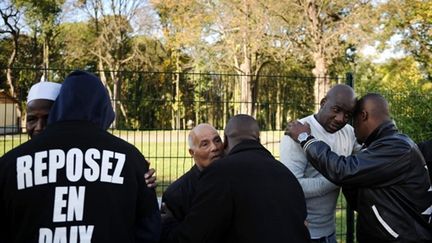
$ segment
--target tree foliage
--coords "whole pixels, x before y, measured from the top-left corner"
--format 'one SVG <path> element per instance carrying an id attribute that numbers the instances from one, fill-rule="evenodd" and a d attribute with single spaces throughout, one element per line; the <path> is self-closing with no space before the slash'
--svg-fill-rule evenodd
<path id="1" fill-rule="evenodd" d="M 408 53 L 420 64 L 421 70 L 427 77 L 428 81 L 432 81 L 432 1 L 416 0 L 390 0 L 387 4 L 383 5 L 381 9 L 384 14 L 382 16 L 383 29 L 382 31 L 381 40 L 384 41 L 397 34 L 399 41 L 395 44 Z"/>
<path id="2" fill-rule="evenodd" d="M 413 57 L 408 57 L 398 60 L 392 60 L 384 64 L 373 66 L 368 63 L 362 64 L 357 73 L 356 85 L 356 89 L 360 95 L 370 92 L 377 92 L 383 94 L 389 102 L 391 113 L 399 129 L 410 136 L 418 142 L 428 139 L 432 136 L 432 122 L 430 118 L 430 113 L 432 106 L 432 90 L 425 79 L 421 72 L 421 68 Z"/>
<path id="3" fill-rule="evenodd" d="M 431 39 L 431 1 L 391 0 L 387 1 L 349 0 L 326 1 L 320 0 L 219 0 L 215 1 L 201 0 L 150 0 L 150 5 L 144 1 L 106 0 L 78 0 L 66 1 L 73 6 L 66 8 L 63 0 L 10 0 L 2 9 L 3 26 L 0 35 L 0 66 L 5 71 L 0 74 L 1 88 L 15 89 L 15 96 L 23 99 L 32 83 L 39 81 L 44 73 L 49 80 L 60 82 L 69 71 L 78 68 L 96 72 L 106 86 L 118 115 L 115 125 L 120 128 L 185 128 L 187 123 L 210 122 L 221 129 L 230 116 L 239 113 L 253 114 L 267 130 L 284 128 L 287 121 L 311 113 L 317 101 L 311 97 L 321 97 L 331 83 L 339 82 L 346 71 L 353 71 L 360 93 L 374 90 L 388 94 L 405 94 L 401 97 L 427 96 L 432 88 L 430 75 Z M 363 59 L 358 51 L 365 43 L 373 45 L 377 41 L 384 43 L 395 35 L 402 36 L 398 46 L 408 54 L 404 59 L 378 64 Z M 405 117 L 397 118 L 405 131 L 413 132 L 413 117 L 426 119 L 422 111 L 430 109 L 426 105 L 402 99 L 395 100 L 389 95 L 392 104 L 400 103 L 412 108 Z M 65 21 L 65 11 L 73 11 L 81 20 Z M 48 73 L 41 69 L 50 66 Z M 24 21 L 19 21 L 19 16 L 24 16 Z"/>

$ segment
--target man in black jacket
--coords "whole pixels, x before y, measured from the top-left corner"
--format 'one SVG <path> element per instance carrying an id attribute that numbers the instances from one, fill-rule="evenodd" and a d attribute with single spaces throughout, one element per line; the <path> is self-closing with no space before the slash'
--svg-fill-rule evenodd
<path id="1" fill-rule="evenodd" d="M 358 101 L 354 115 L 354 127 L 356 136 L 359 142 L 364 144 L 364 149 L 352 156 L 339 156 L 332 151 L 328 145 L 321 141 L 316 140 L 313 136 L 307 136 L 311 133 L 308 124 L 304 125 L 296 122 L 290 124 L 290 136 L 300 142 L 313 166 L 332 182 L 336 184 L 352 188 L 348 200 L 358 212 L 357 231 L 357 238 L 361 243 L 380 242 L 432 242 L 432 234 L 431 216 L 432 210 L 432 189 L 423 157 L 414 142 L 407 136 L 399 133 L 391 119 L 389 113 L 387 101 L 380 94 L 368 94 Z"/>
<path id="2" fill-rule="evenodd" d="M 179 178 L 170 185 L 163 194 L 162 201 L 162 215 L 162 226 L 163 232 L 161 237 L 163 242 L 167 240 L 166 238 L 172 229 L 176 227 L 179 222 L 183 221 L 190 209 L 192 204 L 192 200 L 195 194 L 200 174 L 207 167 L 214 161 L 221 158 L 223 154 L 223 145 L 222 140 L 216 129 L 209 124 L 199 124 L 190 131 L 188 138 L 189 152 L 195 163 L 193 167 L 186 173 Z"/>
<path id="3" fill-rule="evenodd" d="M 160 215 L 154 190 L 147 187 L 143 175 L 148 169 L 148 164 L 137 148 L 105 131 L 114 119 L 114 113 L 107 92 L 99 78 L 86 72 L 76 71 L 68 76 L 62 85 L 59 95 L 50 112 L 48 125 L 44 132 L 9 152 L 0 159 L 0 242 L 114 242 L 158 242 L 160 232 Z"/>
<path id="4" fill-rule="evenodd" d="M 213 163 L 203 172 L 198 184 L 197 192 L 191 210 L 179 228 L 177 235 L 179 242 L 194 242 L 198 243 L 213 242 L 257 243 L 280 242 L 294 242 L 298 243 L 309 242 L 309 233 L 304 223 L 306 216 L 306 209 L 304 196 L 300 185 L 297 180 L 289 170 L 272 156 L 259 142 L 259 130 L 257 122 L 251 117 L 247 115 L 237 115 L 230 119 L 225 129 L 225 139 L 226 157 Z"/>

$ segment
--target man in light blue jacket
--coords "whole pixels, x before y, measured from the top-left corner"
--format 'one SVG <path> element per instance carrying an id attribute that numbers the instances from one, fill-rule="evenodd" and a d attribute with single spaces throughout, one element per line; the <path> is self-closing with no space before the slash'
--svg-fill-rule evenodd
<path id="1" fill-rule="evenodd" d="M 311 235 L 312 242 L 336 243 L 335 228 L 335 212 L 337 200 L 340 191 L 339 187 L 330 182 L 309 163 L 301 146 L 288 136 L 284 135 L 281 140 L 280 149 L 280 159 L 283 164 L 289 168 L 299 181 L 305 194 L 308 215 L 307 218 L 308 227 Z M 346 85 L 336 85 L 331 89 L 321 101 L 319 113 L 300 119 L 300 122 L 309 124 L 311 128 L 312 134 L 316 138 L 324 141 L 331 146 L 332 150 L 341 155 L 349 155 L 360 147 L 357 143 L 352 126 L 347 124 L 352 114 L 356 101 L 354 92 L 352 88 Z"/>

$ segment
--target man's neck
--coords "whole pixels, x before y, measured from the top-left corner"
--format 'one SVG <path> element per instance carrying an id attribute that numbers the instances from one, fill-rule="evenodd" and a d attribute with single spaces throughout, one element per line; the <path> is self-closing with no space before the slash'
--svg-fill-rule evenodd
<path id="1" fill-rule="evenodd" d="M 322 127 L 324 128 L 324 124 L 322 122 L 320 118 L 320 114 L 318 113 L 313 115 L 315 119 L 321 126 Z"/>

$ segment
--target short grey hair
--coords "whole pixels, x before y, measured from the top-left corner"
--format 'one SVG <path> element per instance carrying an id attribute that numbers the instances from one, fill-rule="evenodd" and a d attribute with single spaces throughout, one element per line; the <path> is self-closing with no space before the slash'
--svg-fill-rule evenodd
<path id="1" fill-rule="evenodd" d="M 188 143 L 189 149 L 191 149 L 195 146 L 193 140 L 193 134 L 191 134 L 195 132 L 192 130 L 189 132 L 188 139 Z"/>

